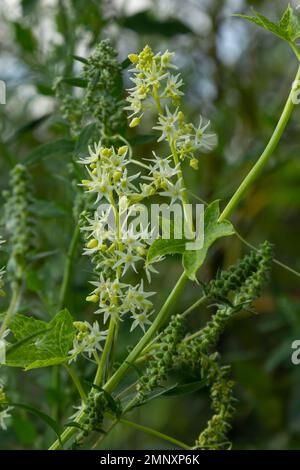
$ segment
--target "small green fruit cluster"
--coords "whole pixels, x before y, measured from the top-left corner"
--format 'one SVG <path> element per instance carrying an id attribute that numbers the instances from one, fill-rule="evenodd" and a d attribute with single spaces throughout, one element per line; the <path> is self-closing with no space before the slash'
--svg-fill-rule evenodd
<path id="1" fill-rule="evenodd" d="M 159 344 L 159 348 L 155 351 L 151 360 L 145 372 L 140 379 L 137 385 L 137 389 L 139 396 L 139 398 L 142 402 L 146 395 L 161 385 L 163 381 L 167 379 L 167 372 L 172 368 L 177 346 L 182 339 L 185 333 L 184 320 L 180 315 L 174 315 L 167 326 L 162 333 L 162 337 Z"/>
<path id="2" fill-rule="evenodd" d="M 6 197 L 5 212 L 5 227 L 11 249 L 11 252 L 7 271 L 12 280 L 18 282 L 21 278 L 29 258 L 36 245 L 35 227 L 35 223 L 33 211 L 33 199 L 28 171 L 26 167 L 21 164 L 17 164 L 11 172 L 10 186 L 12 190 L 4 192 L 4 197 Z"/>

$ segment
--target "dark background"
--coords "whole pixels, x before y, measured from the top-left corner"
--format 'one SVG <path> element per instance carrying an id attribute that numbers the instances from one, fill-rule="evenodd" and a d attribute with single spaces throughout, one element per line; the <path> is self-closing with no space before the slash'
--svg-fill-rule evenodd
<path id="1" fill-rule="evenodd" d="M 80 64 L 72 61 L 71 54 L 87 56 L 101 38 L 111 37 L 123 61 L 129 52 L 138 52 L 147 42 L 154 50 L 174 50 L 185 81 L 185 113 L 196 122 L 200 113 L 209 118 L 219 140 L 217 149 L 201 158 L 198 172 L 186 167 L 186 178 L 192 192 L 209 202 L 220 197 L 223 206 L 265 146 L 279 117 L 297 68 L 297 62 L 287 44 L 258 28 L 232 16 L 236 12 L 249 13 L 251 5 L 273 19 L 277 19 L 287 5 L 286 1 L 243 1 L 185 0 L 137 1 L 35 0 L 7 1 L 0 4 L 0 78 L 7 82 L 7 105 L 0 105 L 0 189 L 7 189 L 8 171 L 17 162 L 21 162 L 38 145 L 69 136 L 68 129 L 61 117 L 52 89 L 56 75 L 74 76 L 80 74 Z M 223 336 L 220 345 L 224 362 L 231 364 L 236 387 L 237 407 L 231 435 L 234 449 L 300 449 L 300 368 L 291 364 L 291 342 L 300 338 L 300 309 L 299 278 L 274 264 L 269 285 L 256 305 L 256 314 L 244 313 L 237 318 Z M 231 219 L 242 236 L 255 245 L 266 239 L 273 243 L 276 258 L 300 271 L 299 245 L 300 161 L 299 123 L 300 112 L 296 109 L 280 144 L 266 169 L 249 191 Z M 31 167 L 35 189 L 40 252 L 54 251 L 28 272 L 27 292 L 22 309 L 45 319 L 53 308 L 62 273 L 64 258 L 74 224 L 72 214 L 74 191 L 68 174 L 69 156 L 62 153 L 45 159 Z M 135 420 L 192 443 L 210 415 L 207 393 L 202 391 L 185 397 L 155 400 L 136 412 Z M 72 413 L 70 399 L 79 404 L 67 377 L 63 376 L 63 393 L 52 389 L 52 371 L 48 369 L 27 373 L 15 370 L 7 372 L 1 369 L 0 374 L 13 400 L 34 405 L 48 413 L 60 403 L 64 418 Z M 12 425 L 7 433 L 1 433 L 0 449 L 45 448 L 53 436 L 38 419 L 20 410 L 13 413 Z M 72 286 L 67 305 L 73 315 L 82 320 L 92 318 L 92 311 L 85 301 L 91 268 L 78 249 Z M 208 280 L 220 266 L 228 266 L 248 250 L 238 237 L 232 237 L 215 245 L 200 276 Z M 105 443 L 105 447 L 125 449 L 164 448 L 164 443 L 119 425 Z M 179 258 L 173 257 L 163 263 L 151 289 L 157 291 L 157 306 L 162 303 L 181 271 Z M 199 297 L 200 289 L 191 282 L 186 289 L 178 306 L 179 312 Z M 148 156 L 156 143 L 135 146 L 136 158 Z M 132 340 L 124 326 L 120 341 L 120 351 Z M 193 316 L 195 323 L 204 322 L 210 314 L 199 310 Z M 145 125 L 145 132 L 151 132 L 152 122 Z"/>

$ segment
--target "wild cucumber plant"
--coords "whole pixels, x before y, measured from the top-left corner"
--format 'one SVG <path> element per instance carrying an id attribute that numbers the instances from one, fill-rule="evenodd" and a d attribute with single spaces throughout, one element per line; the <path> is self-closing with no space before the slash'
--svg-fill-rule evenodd
<path id="1" fill-rule="evenodd" d="M 207 206 L 204 216 L 204 244 L 192 250 L 186 250 L 186 239 L 177 239 L 171 229 L 169 238 L 151 239 L 147 225 L 138 227 L 128 223 L 145 201 L 163 200 L 172 208 L 178 202 L 183 206 L 183 219 L 192 234 L 196 223 L 189 205 L 189 193 L 184 174 L 186 161 L 194 169 L 198 169 L 201 153 L 211 150 L 216 143 L 216 136 L 208 131 L 209 122 L 202 117 L 196 125 L 188 121 L 183 112 L 183 81 L 174 63 L 174 52 L 154 53 L 148 44 L 139 54 L 129 54 L 128 58 L 133 67 L 129 72 L 134 86 L 128 90 L 126 106 L 123 96 L 121 71 L 128 63 L 118 64 L 116 53 L 108 41 L 102 41 L 89 59 L 78 58 L 83 64 L 83 75 L 75 81 L 85 88 L 81 97 L 66 94 L 67 79 L 60 78 L 55 85 L 61 108 L 77 146 L 82 147 L 82 141 L 90 144 L 73 163 L 72 177 L 76 184 L 77 197 L 74 209 L 76 228 L 71 242 L 58 303 L 60 309 L 49 323 L 20 312 L 26 270 L 36 245 L 33 199 L 26 165 L 17 165 L 11 175 L 11 190 L 6 194 L 5 218 L 5 237 L 9 258 L 7 268 L 0 270 L 0 295 L 4 294 L 4 275 L 10 284 L 11 302 L 2 319 L 0 334 L 2 348 L 6 354 L 3 367 L 19 367 L 29 370 L 53 366 L 63 366 L 69 374 L 79 395 L 80 404 L 75 414 L 67 421 L 65 430 L 61 432 L 60 424 L 37 410 L 30 408 L 51 425 L 58 437 L 49 449 L 74 448 L 86 445 L 86 438 L 95 438 L 99 444 L 115 425 L 121 423 L 158 437 L 184 449 L 226 449 L 231 447 L 228 434 L 236 405 L 233 393 L 234 383 L 231 379 L 230 367 L 224 364 L 217 348 L 219 337 L 232 319 L 243 310 L 253 308 L 253 300 L 258 297 L 267 279 L 272 259 L 271 245 L 266 242 L 227 270 L 219 272 L 215 278 L 202 286 L 202 297 L 183 312 L 176 311 L 176 304 L 188 280 L 194 281 L 196 291 L 201 289 L 196 277 L 215 240 L 235 234 L 235 230 L 228 219 L 253 181 L 261 172 L 280 140 L 295 104 L 295 94 L 299 88 L 300 66 L 282 114 L 267 147 L 220 214 L 219 201 L 214 201 Z M 193 444 L 187 444 L 160 432 L 126 420 L 126 414 L 169 390 L 174 372 L 179 374 L 184 368 L 196 378 L 192 384 L 180 384 L 193 391 L 206 386 L 210 392 L 212 416 Z M 90 280 L 91 288 L 86 301 L 94 306 L 94 320 L 90 323 L 84 318 L 75 319 L 64 306 L 75 250 L 81 233 L 84 244 L 83 254 L 90 258 L 93 269 Z M 174 253 L 182 255 L 183 272 L 159 312 L 155 313 L 152 300 L 155 294 L 148 286 L 159 262 L 166 256 Z M 129 129 L 139 126 L 148 112 L 154 117 L 158 140 L 162 145 L 161 154 L 146 155 L 143 159 L 135 159 L 124 125 L 125 108 L 129 113 Z M 288 42 L 300 62 L 300 56 L 294 41 L 300 34 L 299 21 L 290 5 L 277 25 L 261 15 L 246 18 L 262 26 Z M 120 329 L 127 327 L 131 330 L 140 329 L 141 338 L 118 367 L 114 360 Z M 5 430 L 10 416 L 20 404 L 10 402 L 1 383 L 0 394 L 0 427 Z M 201 306 L 212 309 L 211 319 L 200 329 L 192 330 L 188 315 Z M 93 364 L 95 374 L 92 384 L 87 385 L 75 370 L 78 357 Z M 139 378 L 128 387 L 131 371 L 139 370 Z M 136 273 L 134 282 L 130 276 L 132 271 Z M 108 223 L 112 214 L 115 224 Z M 127 386 L 121 388 L 127 375 Z"/>

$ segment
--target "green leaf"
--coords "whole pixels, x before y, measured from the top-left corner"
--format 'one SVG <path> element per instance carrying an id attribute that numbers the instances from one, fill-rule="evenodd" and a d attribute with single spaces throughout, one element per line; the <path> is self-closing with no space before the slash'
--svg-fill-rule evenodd
<path id="1" fill-rule="evenodd" d="M 79 77 L 66 77 L 62 79 L 62 82 L 74 87 L 85 88 L 87 87 L 87 80 L 83 79 Z"/>
<path id="2" fill-rule="evenodd" d="M 23 315 L 16 315 L 11 324 L 10 328 L 17 342 L 11 344 L 8 348 L 6 358 L 6 365 L 14 367 L 23 367 L 27 370 L 54 365 L 69 361 L 68 353 L 71 347 L 75 333 L 72 316 L 66 309 L 58 313 L 49 323 L 30 317 Z"/>
<path id="3" fill-rule="evenodd" d="M 30 53 L 34 52 L 37 46 L 37 42 L 30 28 L 29 28 L 18 22 L 13 22 L 15 37 L 17 42 L 24 52 Z"/>
<path id="4" fill-rule="evenodd" d="M 147 262 L 152 262 L 156 257 L 163 256 L 170 254 L 183 254 L 186 248 L 186 244 L 187 240 L 183 239 L 166 239 L 158 238 L 153 242 L 148 251 L 147 258 Z"/>
<path id="5" fill-rule="evenodd" d="M 217 199 L 207 207 L 204 214 L 204 243 L 201 249 L 193 251 L 185 251 L 183 257 L 183 266 L 188 277 L 192 280 L 196 280 L 196 273 L 201 266 L 211 245 L 219 238 L 231 235 L 234 233 L 234 229 L 231 223 L 228 221 L 219 222 L 218 220 L 220 215 L 219 202 Z"/>
<path id="6" fill-rule="evenodd" d="M 169 390 L 163 395 L 167 396 L 179 396 L 188 394 L 193 393 L 207 386 L 207 381 L 205 380 L 199 380 L 201 381 L 197 381 L 185 384 L 177 385 L 176 387 Z"/>
<path id="7" fill-rule="evenodd" d="M 165 237 L 156 239 L 149 248 L 147 256 L 147 261 L 152 262 L 156 258 L 160 256 L 164 256 L 170 254 L 182 254 L 185 252 L 187 243 L 193 241 L 178 236 L 182 234 L 183 225 L 184 223 L 182 219 L 180 224 L 177 237 L 175 237 L 175 228 L 173 220 L 161 217 L 160 219 L 161 233 L 165 233 Z M 166 225 L 163 225 L 165 221 Z"/>
<path id="8" fill-rule="evenodd" d="M 287 8 L 283 14 L 279 24 L 282 30 L 286 32 L 290 40 L 293 42 L 300 36 L 300 24 L 298 18 L 294 13 L 294 11 L 290 4 L 289 4 Z"/>
<path id="9" fill-rule="evenodd" d="M 95 132 L 96 127 L 95 123 L 90 123 L 82 129 L 79 136 L 75 146 L 75 151 L 74 149 L 75 156 L 81 156 L 82 154 L 86 155 L 88 145 Z"/>
<path id="10" fill-rule="evenodd" d="M 137 33 L 144 34 L 159 34 L 166 37 L 171 37 L 178 34 L 186 34 L 192 32 L 190 28 L 180 21 L 176 19 L 171 19 L 162 21 L 154 17 L 147 9 L 143 11 L 128 17 L 122 18 L 120 20 L 122 27 L 129 28 Z"/>
<path id="11" fill-rule="evenodd" d="M 21 126 L 11 135 L 9 137 L 5 142 L 6 144 L 14 142 L 25 134 L 33 131 L 45 122 L 51 115 L 51 113 L 48 113 L 38 118 L 34 119 L 27 123 Z"/>
<path id="12" fill-rule="evenodd" d="M 45 159 L 53 156 L 71 154 L 74 150 L 74 142 L 70 140 L 64 139 L 59 139 L 59 140 L 41 145 L 31 152 L 22 162 L 27 165 L 31 165 L 39 162 Z"/>
<path id="13" fill-rule="evenodd" d="M 82 63 L 87 64 L 88 62 L 89 61 L 85 58 L 77 55 L 72 55 L 73 58 L 78 61 Z"/>
<path id="14" fill-rule="evenodd" d="M 121 65 L 121 69 L 124 70 L 130 66 L 131 62 L 129 59 L 130 58 L 127 58 L 123 60 L 120 65 Z"/>
<path id="15" fill-rule="evenodd" d="M 40 411 L 34 407 L 24 404 L 20 403 L 9 402 L 5 402 L 4 405 L 11 406 L 24 409 L 25 410 L 33 414 L 34 414 L 44 421 L 45 423 L 51 427 L 57 436 L 60 442 L 60 435 L 61 433 L 59 425 L 51 417 L 44 413 Z"/>
<path id="16" fill-rule="evenodd" d="M 290 4 L 289 4 L 278 23 L 273 22 L 263 15 L 259 13 L 253 9 L 254 16 L 251 16 L 239 14 L 234 15 L 256 24 L 265 29 L 269 31 L 282 39 L 290 42 L 294 42 L 300 35 L 300 25 L 299 21 L 297 17 L 294 13 L 294 11 Z"/>

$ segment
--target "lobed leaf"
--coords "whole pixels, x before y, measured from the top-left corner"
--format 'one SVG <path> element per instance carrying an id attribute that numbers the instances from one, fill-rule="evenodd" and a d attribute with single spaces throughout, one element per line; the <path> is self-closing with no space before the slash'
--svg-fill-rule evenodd
<path id="1" fill-rule="evenodd" d="M 69 361 L 68 353 L 72 345 L 75 333 L 73 325 L 73 319 L 69 312 L 65 309 L 60 312 L 48 323 L 34 318 L 19 314 L 15 316 L 11 324 L 10 328 L 14 336 L 17 341 L 8 347 L 6 358 L 6 365 L 14 367 L 23 367 L 27 370 L 54 365 Z"/>
<path id="2" fill-rule="evenodd" d="M 204 243 L 202 248 L 198 250 L 185 251 L 183 255 L 183 266 L 188 277 L 192 280 L 196 280 L 196 273 L 201 266 L 211 245 L 219 238 L 232 235 L 234 231 L 232 224 L 228 221 L 219 222 L 218 220 L 220 215 L 219 202 L 217 199 L 207 207 L 204 214 Z"/>
<path id="3" fill-rule="evenodd" d="M 27 165 L 32 165 L 52 156 L 70 154 L 74 149 L 74 142 L 70 140 L 64 139 L 59 139 L 59 140 L 41 145 L 34 150 L 21 162 Z"/>
<path id="4" fill-rule="evenodd" d="M 290 4 L 289 4 L 278 23 L 273 22 L 263 15 L 253 9 L 254 16 L 250 16 L 241 14 L 234 15 L 256 24 L 265 29 L 284 40 L 290 42 L 294 42 L 300 35 L 300 23 L 298 17 L 294 13 L 294 11 Z"/>

